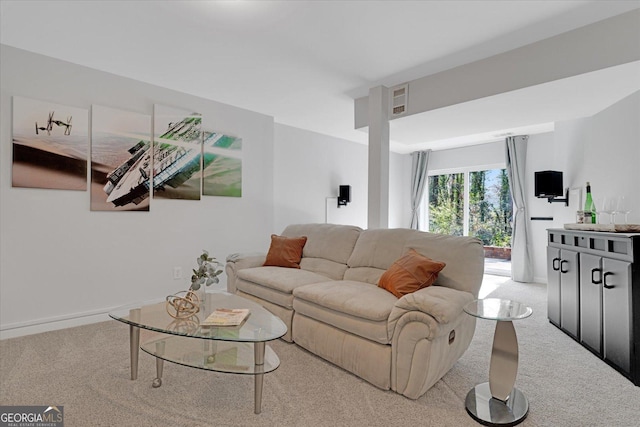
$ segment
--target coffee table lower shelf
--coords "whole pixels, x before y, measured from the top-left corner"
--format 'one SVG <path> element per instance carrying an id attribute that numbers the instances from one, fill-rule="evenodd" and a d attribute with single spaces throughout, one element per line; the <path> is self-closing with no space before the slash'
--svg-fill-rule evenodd
<path id="1" fill-rule="evenodd" d="M 157 376 L 153 383 L 153 387 L 161 387 L 163 370 L 165 360 L 174 363 L 194 368 L 224 373 L 251 375 L 255 376 L 254 408 L 257 415 L 261 412 L 261 405 L 264 374 L 271 372 L 278 368 L 280 364 L 280 360 L 272 349 L 263 342 L 243 342 L 210 340 L 163 334 L 159 337 L 141 344 L 140 349 L 156 358 L 156 366 Z"/>

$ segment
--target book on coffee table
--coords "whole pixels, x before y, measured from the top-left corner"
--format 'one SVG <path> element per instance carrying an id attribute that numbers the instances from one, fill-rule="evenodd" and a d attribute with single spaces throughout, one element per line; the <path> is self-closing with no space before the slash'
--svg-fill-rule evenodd
<path id="1" fill-rule="evenodd" d="M 247 318 L 250 313 L 250 309 L 237 309 L 217 308 L 200 324 L 203 326 L 235 326 L 239 325 Z"/>

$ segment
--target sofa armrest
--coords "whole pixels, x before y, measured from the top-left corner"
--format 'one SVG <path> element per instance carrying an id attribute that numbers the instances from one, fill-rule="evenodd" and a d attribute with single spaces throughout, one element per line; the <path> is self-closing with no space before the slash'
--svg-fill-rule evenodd
<path id="1" fill-rule="evenodd" d="M 411 316 L 414 320 L 419 318 L 423 319 L 429 328 L 428 336 L 424 337 L 430 340 L 445 333 L 450 329 L 446 325 L 455 322 L 463 311 L 463 306 L 475 298 L 471 293 L 441 286 L 431 286 L 413 293 L 405 295 L 396 302 L 389 317 L 388 324 L 390 336 L 395 335 L 399 320 L 408 313 L 417 312 L 428 316 Z"/>
<path id="2" fill-rule="evenodd" d="M 231 263 L 236 265 L 238 269 L 251 268 L 261 266 L 263 265 L 266 259 L 266 254 L 261 252 L 253 252 L 249 253 L 236 253 L 228 255 L 226 259 L 226 263 Z"/>
<path id="3" fill-rule="evenodd" d="M 258 267 L 263 265 L 266 259 L 266 254 L 262 253 L 254 252 L 252 253 L 235 253 L 227 256 L 225 270 L 227 277 L 227 291 L 231 293 L 236 293 L 237 288 L 236 285 L 238 271 L 244 269 Z"/>
<path id="4" fill-rule="evenodd" d="M 412 293 L 405 295 L 397 301 L 395 306 L 400 309 L 407 310 L 418 310 L 427 313 L 436 319 L 439 323 L 444 324 L 451 322 L 454 319 L 463 311 L 463 307 L 469 302 L 474 300 L 474 296 L 471 293 L 441 286 L 431 286 Z"/>
<path id="5" fill-rule="evenodd" d="M 474 335 L 476 318 L 463 312 L 464 305 L 475 298 L 471 293 L 441 286 L 432 286 L 407 295 L 396 301 L 389 318 L 388 332 L 392 338 L 392 375 L 391 379 L 392 389 L 412 399 L 416 399 L 422 395 L 451 368 L 467 349 Z"/>

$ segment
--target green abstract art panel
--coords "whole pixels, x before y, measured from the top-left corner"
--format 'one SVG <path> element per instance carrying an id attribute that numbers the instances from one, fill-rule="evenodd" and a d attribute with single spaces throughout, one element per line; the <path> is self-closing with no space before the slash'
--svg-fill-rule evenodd
<path id="1" fill-rule="evenodd" d="M 204 131 L 204 141 L 203 148 L 204 152 L 202 181 L 203 189 L 203 195 L 212 196 L 242 197 L 242 139 L 235 137 L 211 131 Z"/>

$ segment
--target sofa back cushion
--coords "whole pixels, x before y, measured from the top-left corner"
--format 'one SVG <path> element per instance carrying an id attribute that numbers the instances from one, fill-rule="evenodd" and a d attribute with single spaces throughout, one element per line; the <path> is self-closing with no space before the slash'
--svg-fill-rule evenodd
<path id="1" fill-rule="evenodd" d="M 283 236 L 292 237 L 307 236 L 307 241 L 304 247 L 300 268 L 320 274 L 335 280 L 342 280 L 347 267 L 347 262 L 352 253 L 362 229 L 356 226 L 327 224 L 294 224 L 286 227 L 282 234 Z"/>
<path id="2" fill-rule="evenodd" d="M 477 297 L 482 282 L 484 271 L 484 249 L 481 241 L 475 237 L 445 235 L 423 232 L 416 232 L 406 243 L 407 251 L 410 247 L 422 254 L 431 258 L 445 263 L 446 267 L 440 272 L 435 284 L 463 291 L 469 292 Z"/>
<path id="3" fill-rule="evenodd" d="M 484 269 L 484 252 L 482 244 L 477 238 L 469 237 L 443 235 L 407 229 L 379 229 L 362 231 L 351 256 L 347 263 L 349 267 L 344 276 L 345 280 L 354 280 L 377 284 L 380 277 L 393 263 L 411 249 L 415 249 L 419 253 L 435 260 L 445 263 L 446 267 L 440 272 L 438 278 L 434 284 L 468 292 L 477 296 L 482 280 Z"/>
<path id="4" fill-rule="evenodd" d="M 345 274 L 345 280 L 350 280 L 361 281 L 373 284 L 377 284 L 380 277 L 393 263 L 403 255 L 406 240 L 411 236 L 414 230 L 406 229 L 371 229 L 362 231 L 351 256 L 347 263 L 349 269 Z"/>

